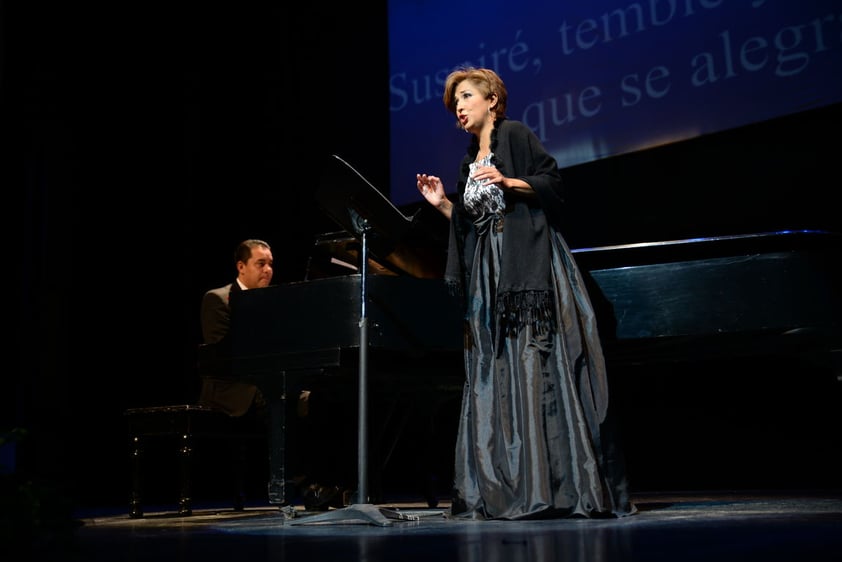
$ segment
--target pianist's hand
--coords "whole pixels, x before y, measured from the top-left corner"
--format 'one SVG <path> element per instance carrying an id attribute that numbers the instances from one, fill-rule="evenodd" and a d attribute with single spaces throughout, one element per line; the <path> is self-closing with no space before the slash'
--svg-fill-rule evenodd
<path id="1" fill-rule="evenodd" d="M 450 218 L 452 209 L 452 205 L 445 195 L 445 190 L 442 182 L 440 178 L 436 176 L 424 174 L 417 174 L 417 185 L 418 189 L 428 202 L 447 217 Z"/>

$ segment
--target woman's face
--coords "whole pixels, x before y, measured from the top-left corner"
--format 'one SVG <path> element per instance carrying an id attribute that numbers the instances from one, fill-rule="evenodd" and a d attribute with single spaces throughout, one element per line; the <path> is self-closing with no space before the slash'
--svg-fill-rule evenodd
<path id="1" fill-rule="evenodd" d="M 490 112 L 490 108 L 495 98 L 493 95 L 490 99 L 486 99 L 482 92 L 469 80 L 464 80 L 458 84 L 455 89 L 456 105 L 456 115 L 461 125 L 464 130 L 474 134 L 479 133 L 485 124 L 489 122 L 493 123 L 494 118 L 494 114 Z"/>

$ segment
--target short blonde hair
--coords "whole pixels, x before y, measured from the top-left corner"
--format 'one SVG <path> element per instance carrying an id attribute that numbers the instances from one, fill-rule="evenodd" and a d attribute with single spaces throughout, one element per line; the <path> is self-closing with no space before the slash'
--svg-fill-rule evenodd
<path id="1" fill-rule="evenodd" d="M 443 97 L 444 106 L 452 113 L 456 115 L 456 88 L 461 82 L 468 80 L 482 93 L 485 99 L 489 99 L 492 95 L 497 94 L 497 103 L 491 110 L 497 119 L 504 117 L 507 105 L 507 91 L 504 83 L 497 73 L 490 69 L 470 67 L 460 67 L 449 74 L 445 82 Z"/>

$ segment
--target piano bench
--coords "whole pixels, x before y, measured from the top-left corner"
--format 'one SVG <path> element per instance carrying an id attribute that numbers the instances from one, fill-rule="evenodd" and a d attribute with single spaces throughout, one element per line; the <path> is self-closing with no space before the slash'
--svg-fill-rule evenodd
<path id="1" fill-rule="evenodd" d="M 233 469 L 233 510 L 242 512 L 245 507 L 245 491 L 246 453 L 249 442 L 265 439 L 264 432 L 249 416 L 233 417 L 219 410 L 198 404 L 181 404 L 161 406 L 132 408 L 123 411 L 128 427 L 131 480 L 129 516 L 135 518 L 143 518 L 144 468 L 150 440 L 156 438 L 171 447 L 178 473 L 178 516 L 190 516 L 193 512 L 193 474 L 196 448 L 221 442 L 227 447 Z"/>

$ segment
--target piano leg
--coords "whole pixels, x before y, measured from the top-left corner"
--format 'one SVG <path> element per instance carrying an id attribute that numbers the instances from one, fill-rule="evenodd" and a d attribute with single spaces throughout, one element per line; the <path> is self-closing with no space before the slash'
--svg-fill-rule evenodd
<path id="1" fill-rule="evenodd" d="M 266 398 L 267 403 L 269 428 L 268 435 L 268 453 L 269 463 L 268 496 L 269 504 L 283 506 L 287 503 L 286 492 L 285 461 L 286 439 L 286 419 L 285 372 L 278 376 L 262 381 L 261 390 Z"/>

